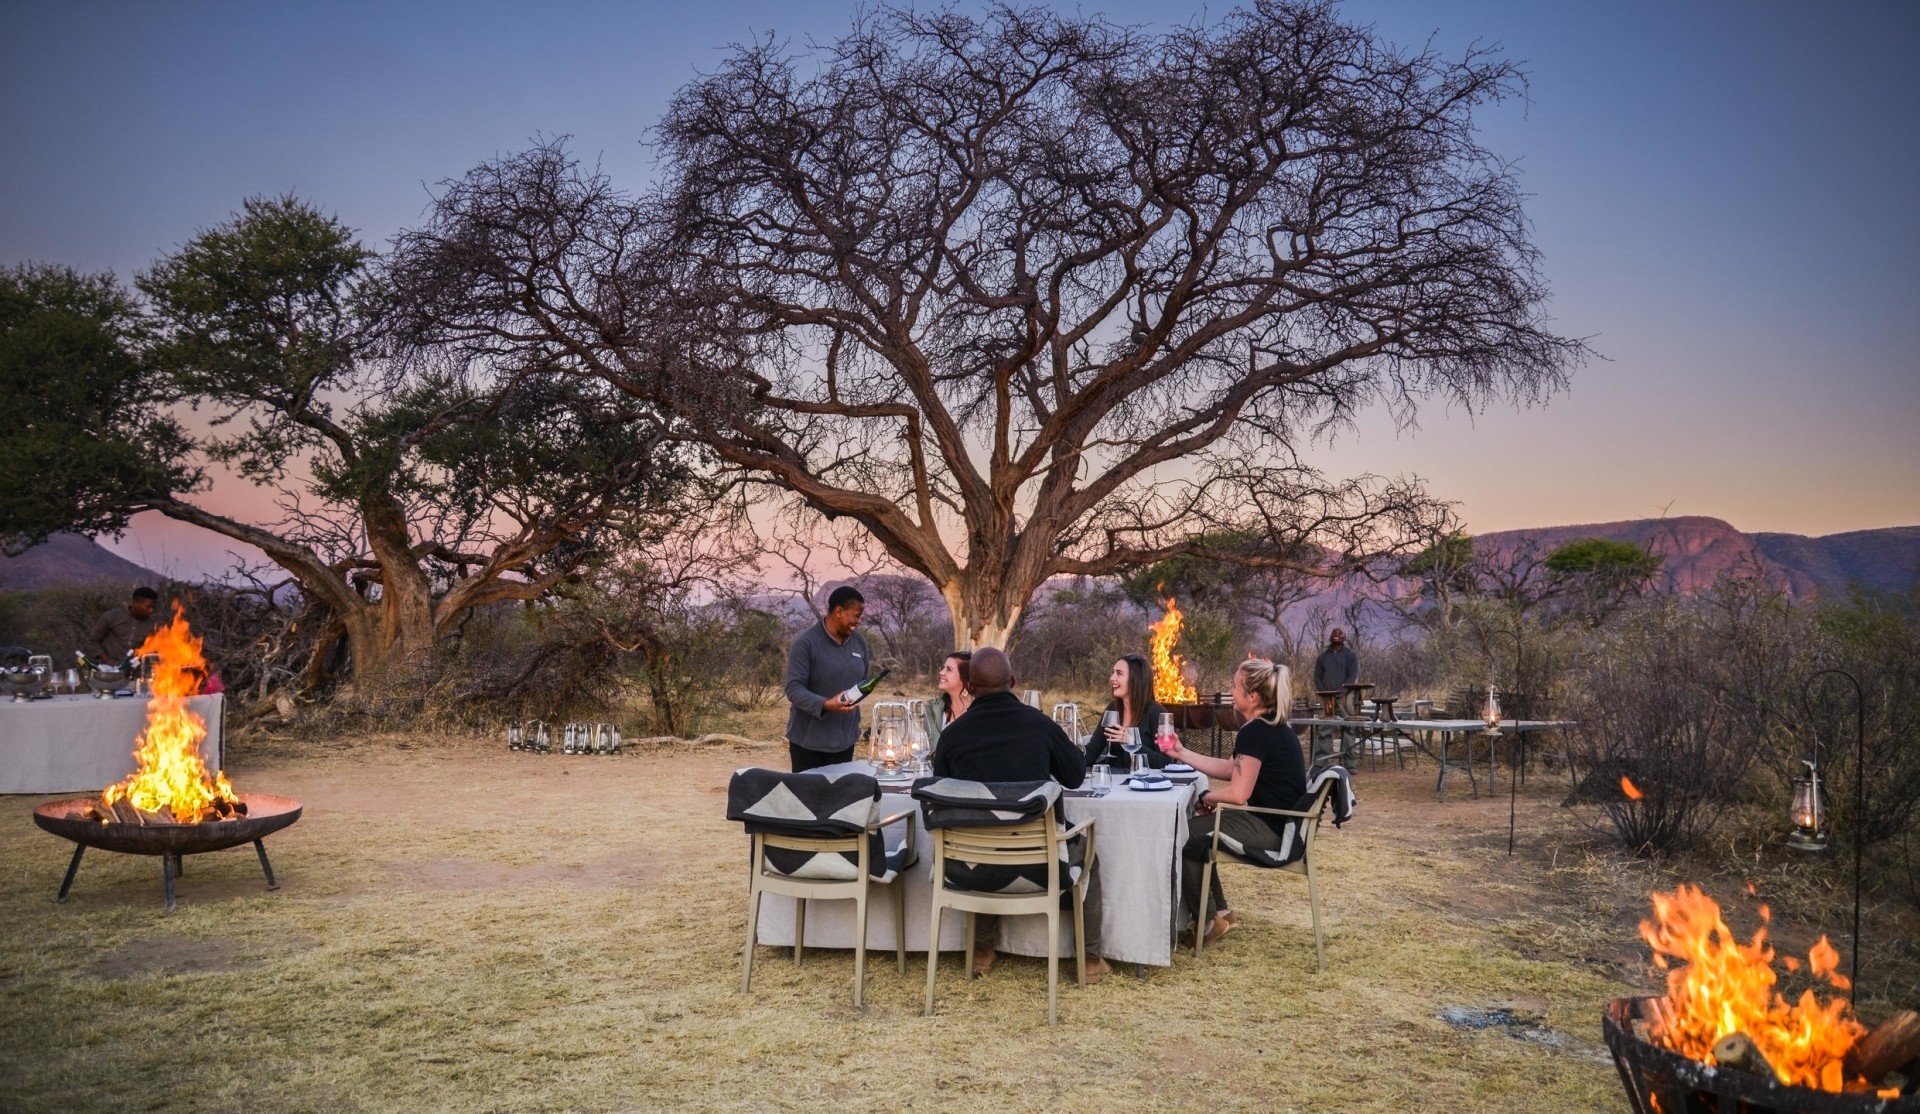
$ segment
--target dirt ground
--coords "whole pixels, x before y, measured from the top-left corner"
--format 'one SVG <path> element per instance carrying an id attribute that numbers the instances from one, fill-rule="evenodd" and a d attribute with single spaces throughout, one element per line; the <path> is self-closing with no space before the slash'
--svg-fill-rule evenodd
<path id="1" fill-rule="evenodd" d="M 763 949 L 751 997 L 737 988 L 745 913 L 741 833 L 723 819 L 725 779 L 739 765 L 784 763 L 782 750 L 674 745 L 613 757 L 515 755 L 491 740 L 409 737 L 335 742 L 237 742 L 228 773 L 239 788 L 302 799 L 304 818 L 266 842 L 283 888 L 268 894 L 249 847 L 188 860 L 177 914 L 163 912 L 158 860 L 89 852 L 67 904 L 52 902 L 70 847 L 31 825 L 32 797 L 0 801 L 0 1107 L 23 1110 L 436 1110 L 867 1109 L 1606 1110 L 1624 1107 L 1598 1026 L 1606 998 L 1651 987 L 1634 928 L 1656 874 L 1597 853 L 1558 804 L 1565 782 L 1538 775 L 1519 797 L 1517 854 L 1506 855 L 1508 796 L 1433 800 L 1433 767 L 1361 769 L 1354 822 L 1322 837 L 1329 972 L 1316 974 L 1302 879 L 1237 867 L 1227 884 L 1246 927 L 1197 960 L 1062 991 L 1061 1025 L 1046 1027 L 1044 962 L 1010 959 L 986 981 L 964 981 L 957 956 L 942 962 L 939 1016 L 922 1018 L 923 957 L 901 978 L 884 957 L 871 965 L 865 1010 L 850 1007 L 851 956 L 814 951 L 797 971 L 784 953 Z M 1484 1030 L 1443 1021 L 1448 1009 L 1512 1011 Z"/>

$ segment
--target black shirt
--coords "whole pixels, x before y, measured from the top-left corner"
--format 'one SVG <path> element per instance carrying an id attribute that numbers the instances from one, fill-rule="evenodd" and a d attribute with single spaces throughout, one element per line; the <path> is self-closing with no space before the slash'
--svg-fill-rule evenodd
<path id="1" fill-rule="evenodd" d="M 1259 759 L 1260 766 L 1248 803 L 1254 807 L 1292 810 L 1298 808 L 1306 794 L 1306 771 L 1301 744 L 1295 732 L 1285 722 L 1274 724 L 1255 717 L 1239 729 L 1235 739 L 1234 755 Z M 1288 822 L 1287 818 L 1256 814 L 1278 832 Z"/>
<path id="2" fill-rule="evenodd" d="M 1104 712 L 1115 712 L 1125 716 L 1118 700 L 1110 703 L 1103 713 L 1102 722 L 1097 723 L 1087 746 L 1087 765 L 1106 764 L 1128 769 L 1130 763 L 1129 757 L 1121 744 L 1108 742 L 1104 732 Z M 1150 768 L 1159 769 L 1172 761 L 1154 742 L 1160 717 L 1167 710 L 1155 701 L 1149 701 L 1136 725 L 1140 730 L 1142 743 L 1141 752 Z"/>
<path id="3" fill-rule="evenodd" d="M 968 710 L 948 724 L 941 733 L 932 759 L 935 776 L 986 782 L 1035 782 L 1051 779 L 1070 789 L 1081 786 L 1086 770 L 1079 749 L 1046 714 L 1021 702 L 1010 692 L 977 694 Z"/>

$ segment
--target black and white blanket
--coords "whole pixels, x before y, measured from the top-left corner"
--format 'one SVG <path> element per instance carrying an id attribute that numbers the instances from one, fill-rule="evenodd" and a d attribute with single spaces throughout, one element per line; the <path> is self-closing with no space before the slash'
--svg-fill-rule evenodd
<path id="1" fill-rule="evenodd" d="M 926 778 L 915 781 L 911 795 L 921 802 L 924 825 L 930 830 L 955 827 L 991 827 L 1020 825 L 1045 815 L 1060 798 L 1061 786 L 1053 781 L 1006 783 L 977 782 L 951 778 Z M 973 863 L 949 858 L 944 868 L 947 887 L 979 892 L 1017 894 L 1045 892 L 1048 871 L 1044 863 L 1017 866 Z M 1067 856 L 1059 865 L 1063 897 L 1083 871 L 1084 840 L 1076 839 L 1064 849 Z"/>
<path id="2" fill-rule="evenodd" d="M 880 788 L 873 775 L 854 772 L 823 773 L 819 772 L 790 773 L 760 768 L 738 769 L 729 781 L 727 819 L 743 822 L 749 834 L 777 834 L 795 836 L 843 837 L 867 831 L 879 814 Z M 766 861 L 774 872 L 792 877 L 850 881 L 857 877 L 858 857 L 854 851 L 817 853 L 769 847 Z M 869 877 L 886 882 L 907 865 L 902 847 L 889 850 L 880 830 L 869 833 Z"/>
<path id="3" fill-rule="evenodd" d="M 1265 867 L 1283 867 L 1299 861 L 1305 855 L 1306 843 L 1298 818 L 1262 816 L 1263 820 L 1280 820 L 1279 836 L 1280 844 L 1278 849 L 1250 848 L 1223 829 L 1219 841 L 1221 849 L 1253 865 Z M 1293 808 L 1297 811 L 1307 811 L 1318 801 L 1323 787 L 1328 791 L 1322 809 L 1331 809 L 1333 823 L 1337 828 L 1350 819 L 1356 800 L 1352 792 L 1350 775 L 1344 767 L 1336 765 L 1323 770 L 1309 781 L 1306 794 Z"/>

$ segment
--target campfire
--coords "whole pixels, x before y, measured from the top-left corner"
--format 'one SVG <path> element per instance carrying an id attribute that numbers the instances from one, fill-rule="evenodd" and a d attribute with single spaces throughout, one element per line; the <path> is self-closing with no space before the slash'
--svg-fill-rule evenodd
<path id="1" fill-rule="evenodd" d="M 1187 661 L 1175 650 L 1183 624 L 1183 617 L 1173 597 L 1164 601 L 1166 611 L 1162 618 L 1151 624 L 1150 657 L 1154 678 L 1154 699 L 1163 705 L 1198 703 L 1198 690 L 1186 679 Z"/>
<path id="2" fill-rule="evenodd" d="M 1871 1032 L 1853 1016 L 1848 979 L 1839 972 L 1839 955 L 1824 936 L 1809 950 L 1803 969 L 1835 994 L 1825 1000 L 1811 987 L 1790 1002 L 1778 991 L 1774 949 L 1767 941 L 1769 910 L 1761 906 L 1762 926 L 1744 943 L 1727 927 L 1718 904 L 1699 889 L 1682 885 L 1672 893 L 1653 894 L 1654 917 L 1641 921 L 1641 934 L 1652 949 L 1654 964 L 1667 973 L 1665 997 L 1615 1001 L 1606 1012 L 1607 1037 L 1635 1108 L 1642 1111 L 1799 1111 L 1920 1109 L 1920 1103 L 1898 1102 L 1902 1089 L 1889 1085 L 1889 1073 L 1904 1075 L 1911 1090 L 1920 1049 L 1920 1014 L 1901 1010 Z M 1787 955 L 1780 964 L 1789 974 L 1802 971 L 1802 961 Z M 1645 1037 L 1635 1032 L 1635 1021 L 1645 1022 Z"/>
<path id="3" fill-rule="evenodd" d="M 222 771 L 208 772 L 200 754 L 207 732 L 205 721 L 188 706 L 188 698 L 198 693 L 207 669 L 200 638 L 194 637 L 177 604 L 172 622 L 156 630 L 139 648 L 138 655 L 158 654 L 158 661 L 152 671 L 146 728 L 138 739 L 135 754 L 139 764 L 136 772 L 124 781 L 105 790 L 95 813 L 103 824 L 109 814 L 122 821 L 143 824 L 155 822 L 197 823 L 246 815 L 247 805 L 237 797 Z"/>
<path id="4" fill-rule="evenodd" d="M 206 721 L 188 705 L 207 671 L 201 645 L 176 607 L 173 621 L 150 636 L 136 652 L 157 655 L 145 726 L 135 741 L 136 772 L 95 798 L 81 797 L 43 804 L 33 811 L 36 825 L 77 845 L 57 899 L 65 901 L 86 848 L 162 857 L 167 909 L 175 908 L 174 879 L 185 872 L 183 857 L 253 842 L 270 889 L 278 889 L 261 838 L 294 823 L 302 812 L 298 801 L 258 794 L 245 798 L 236 793 L 222 771 L 207 769 L 200 750 L 207 733 Z"/>

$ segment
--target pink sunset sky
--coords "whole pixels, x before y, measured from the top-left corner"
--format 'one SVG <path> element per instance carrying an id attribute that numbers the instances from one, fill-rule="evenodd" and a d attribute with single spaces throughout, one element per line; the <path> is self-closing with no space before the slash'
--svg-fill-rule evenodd
<path id="1" fill-rule="evenodd" d="M 1419 474 L 1437 495 L 1457 501 L 1472 532 L 1684 514 L 1720 517 L 1742 530 L 1821 534 L 1920 522 L 1920 283 L 1913 260 L 1920 233 L 1910 186 L 1920 175 L 1920 74 L 1905 55 L 1920 33 L 1920 4 L 1856 3 L 1813 8 L 1784 2 L 1541 4 L 1521 0 L 1349 0 L 1340 10 L 1392 40 L 1456 53 L 1470 42 L 1496 43 L 1530 71 L 1529 97 L 1485 116 L 1484 140 L 1520 171 L 1559 331 L 1587 338 L 1601 355 L 1544 407 L 1466 413 L 1432 404 L 1409 431 L 1377 412 L 1312 454 L 1329 473 Z M 715 63 L 723 46 L 772 30 L 798 43 L 843 32 L 854 6 L 809 0 L 799 3 L 721 3 L 660 9 L 616 3 L 280 5 L 17 3 L 0 10 L 0 74 L 10 106 L 9 158 L 0 163 L 0 265 L 36 260 L 131 276 L 253 195 L 294 193 L 336 213 L 374 247 L 419 219 L 432 184 L 540 135 L 572 135 L 571 147 L 635 190 L 650 174 L 645 135 L 676 86 Z M 187 578 L 219 573 L 232 544 L 187 525 L 143 520 L 110 547 L 152 568 Z M 1128 0 L 1080 7 L 1156 28 L 1201 10 Z M 253 517 L 270 508 L 270 493 L 224 482 L 205 498 L 214 510 Z"/>

